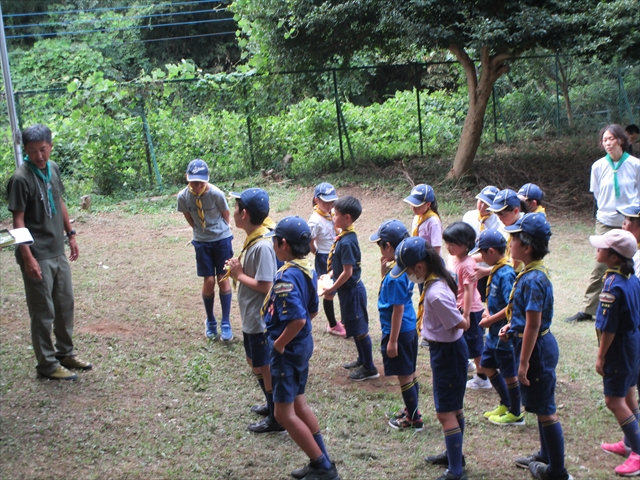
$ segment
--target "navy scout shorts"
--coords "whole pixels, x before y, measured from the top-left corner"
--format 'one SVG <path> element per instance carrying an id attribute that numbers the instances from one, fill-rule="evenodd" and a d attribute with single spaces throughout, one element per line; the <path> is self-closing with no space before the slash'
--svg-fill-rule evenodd
<path id="1" fill-rule="evenodd" d="M 328 273 L 327 263 L 328 259 L 328 254 L 316 253 L 315 258 L 315 269 L 318 276 L 320 276 Z"/>
<path id="2" fill-rule="evenodd" d="M 342 323 L 343 323 L 348 337 L 356 337 L 368 333 L 368 325 L 369 321 L 367 309 L 367 304 L 366 289 L 361 280 L 353 288 L 349 289 L 339 288 L 338 293 Z"/>
<path id="3" fill-rule="evenodd" d="M 527 386 L 520 384 L 522 403 L 526 411 L 532 413 L 540 415 L 553 415 L 556 411 L 556 406 L 554 396 L 556 381 L 555 369 L 558 362 L 559 352 L 557 342 L 554 335 L 550 332 L 542 336 L 538 337 L 530 358 L 527 378 L 531 384 Z M 519 365 L 522 342 L 522 338 L 518 338 L 515 345 L 516 365 Z"/>
<path id="4" fill-rule="evenodd" d="M 292 341 L 285 348 L 283 354 L 281 354 L 273 348 L 273 343 L 278 337 L 269 337 L 270 355 L 270 364 L 273 394 L 273 400 L 277 403 L 293 403 L 296 397 L 304 394 L 309 372 L 309 361 L 313 352 L 313 339 L 309 336 L 308 338 L 300 341 Z"/>
<path id="5" fill-rule="evenodd" d="M 429 342 L 430 359 L 435 408 L 438 413 L 454 412 L 462 410 L 467 379 L 467 367 L 469 355 L 466 341 L 462 337 L 456 341 L 451 343 Z"/>
<path id="6" fill-rule="evenodd" d="M 479 323 L 482 319 L 482 311 L 470 313 L 470 327 L 463 334 L 465 340 L 466 340 L 469 352 L 469 358 L 476 358 L 481 356 L 484 348 L 484 329 L 479 326 Z"/>
<path id="7" fill-rule="evenodd" d="M 252 366 L 256 368 L 266 366 L 264 365 L 269 365 L 268 344 L 266 336 L 264 333 L 251 334 L 243 332 L 243 341 L 246 357 L 252 361 Z"/>
<path id="8" fill-rule="evenodd" d="M 605 396 L 616 397 L 626 397 L 629 389 L 636 385 L 638 380 L 639 365 L 638 346 L 639 334 L 635 332 L 634 333 L 616 334 L 617 339 L 615 352 L 610 348 L 605 358 L 603 383 Z"/>
<path id="9" fill-rule="evenodd" d="M 485 345 L 480 362 L 480 366 L 486 368 L 497 370 L 499 370 L 503 378 L 508 378 L 517 377 L 517 367 L 515 361 L 515 355 L 513 349 L 503 350 L 491 348 Z"/>
<path id="10" fill-rule="evenodd" d="M 398 354 L 395 358 L 389 358 L 387 354 L 387 347 L 389 340 L 389 335 L 383 335 L 381 342 L 381 351 L 383 359 L 384 371 L 386 376 L 404 376 L 413 375 L 416 370 L 418 347 L 418 335 L 416 330 L 412 330 L 407 332 L 400 332 L 398 336 L 397 346 Z"/>
<path id="11" fill-rule="evenodd" d="M 200 242 L 193 240 L 191 242 L 195 249 L 197 268 L 197 276 L 202 277 L 207 277 L 221 275 L 225 275 L 224 265 L 227 260 L 233 257 L 232 241 L 234 237 L 229 237 L 218 241 L 210 242 Z"/>

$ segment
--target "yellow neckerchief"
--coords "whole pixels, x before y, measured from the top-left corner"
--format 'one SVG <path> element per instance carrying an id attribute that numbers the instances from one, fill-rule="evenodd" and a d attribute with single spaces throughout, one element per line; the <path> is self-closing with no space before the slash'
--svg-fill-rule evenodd
<path id="1" fill-rule="evenodd" d="M 546 215 L 546 209 L 542 206 L 539 205 L 533 212 L 529 212 L 532 213 L 542 213 Z"/>
<path id="2" fill-rule="evenodd" d="M 194 191 L 190 185 L 188 187 L 191 194 L 195 196 L 195 201 L 197 209 L 197 214 L 203 229 L 206 228 L 206 224 L 205 217 L 201 200 L 202 195 L 208 192 L 209 188 L 208 184 L 199 195 Z"/>
<path id="3" fill-rule="evenodd" d="M 382 286 L 384 282 L 385 279 L 390 272 L 396 264 L 396 262 L 395 261 L 391 261 L 386 264 L 386 270 L 384 274 L 382 274 L 382 278 L 379 289 L 378 296 L 379 297 L 381 292 Z"/>
<path id="4" fill-rule="evenodd" d="M 427 278 L 423 284 L 422 291 L 419 301 L 417 316 L 417 320 L 416 327 L 418 332 L 420 333 L 422 328 L 424 311 L 424 304 L 425 294 L 428 286 L 435 281 L 440 280 L 440 278 L 435 273 L 431 273 Z"/>
<path id="5" fill-rule="evenodd" d="M 630 278 L 630 275 L 626 275 L 621 272 L 621 268 L 620 266 L 616 266 L 616 267 L 609 269 L 606 270 L 604 275 L 603 277 L 603 281 L 607 278 L 608 274 L 614 273 L 622 276 L 626 278 Z"/>
<path id="6" fill-rule="evenodd" d="M 512 317 L 513 311 L 513 301 L 515 293 L 518 283 L 524 275 L 531 271 L 535 270 L 542 271 L 549 280 L 548 273 L 543 260 L 536 260 L 538 261 L 533 261 L 524 267 L 524 268 L 517 276 L 514 282 L 509 298 L 508 304 L 506 308 L 506 317 L 508 322 L 510 322 Z"/>
<path id="7" fill-rule="evenodd" d="M 435 216 L 439 219 L 440 218 L 437 213 L 436 214 L 433 210 L 429 209 L 428 211 L 421 215 L 415 215 L 415 218 L 416 224 L 412 232 L 412 236 L 418 236 L 419 232 L 419 229 L 420 225 L 430 218 Z"/>
<path id="8" fill-rule="evenodd" d="M 493 275 L 501 268 L 507 265 L 511 265 L 510 259 L 506 256 L 499 259 L 493 267 L 488 277 L 486 289 L 486 297 L 489 297 L 490 291 L 490 287 L 492 280 Z"/>
<path id="9" fill-rule="evenodd" d="M 279 268 L 276 275 L 276 280 L 278 277 L 277 273 L 282 273 L 290 268 L 298 268 L 313 281 L 313 270 L 311 262 L 306 258 L 302 259 L 294 259 L 290 261 L 285 262 L 283 266 Z M 261 308 L 261 316 L 264 316 L 267 310 L 271 297 L 275 282 L 274 282 L 266 295 Z M 282 275 L 279 277 L 282 278 Z"/>
<path id="10" fill-rule="evenodd" d="M 336 228 L 333 224 L 333 218 L 331 214 L 324 211 L 320 209 L 320 208 L 317 204 L 315 205 L 314 206 L 314 212 L 316 213 L 327 220 L 332 223 L 334 231 L 337 235 L 338 232 Z"/>
<path id="11" fill-rule="evenodd" d="M 328 255 L 327 264 L 327 270 L 331 272 L 332 261 L 336 246 L 340 239 L 346 235 L 350 233 L 356 233 L 355 229 L 353 225 L 352 225 L 342 230 L 339 234 L 338 234 L 331 247 Z"/>
<path id="12" fill-rule="evenodd" d="M 244 242 L 240 253 L 238 259 L 241 263 L 244 254 L 248 249 L 264 237 L 268 232 L 272 230 L 275 225 L 272 219 L 268 217 L 263 221 L 262 225 L 257 228 L 248 235 Z M 228 279 L 230 275 L 230 271 L 227 271 L 223 277 L 222 280 Z M 237 280 L 233 278 L 233 288 L 235 289 L 237 286 Z"/>
<path id="13" fill-rule="evenodd" d="M 492 213 L 490 213 L 486 215 L 482 216 L 479 210 L 478 212 L 478 219 L 480 227 L 480 230 L 481 232 L 485 230 L 486 229 L 485 222 L 491 217 Z"/>

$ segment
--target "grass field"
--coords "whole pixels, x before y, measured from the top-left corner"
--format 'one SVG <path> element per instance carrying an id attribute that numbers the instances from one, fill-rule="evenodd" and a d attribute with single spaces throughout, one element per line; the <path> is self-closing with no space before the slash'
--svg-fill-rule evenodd
<path id="1" fill-rule="evenodd" d="M 70 479 L 145 478 L 286 479 L 292 469 L 307 463 L 303 452 L 284 434 L 251 435 L 246 425 L 257 420 L 248 407 L 263 400 L 244 358 L 238 309 L 234 298 L 232 320 L 236 339 L 229 344 L 205 340 L 200 292 L 201 282 L 196 276 L 190 229 L 180 214 L 175 212 L 174 198 L 160 198 L 148 214 L 138 205 L 121 205 L 109 213 L 90 214 L 73 211 L 81 256 L 72 266 L 76 299 L 76 348 L 81 357 L 93 362 L 94 370 L 81 374 L 77 383 L 37 380 L 21 277 L 11 251 L 0 251 L 0 446 L 1 478 L 66 478 Z M 421 388 L 420 406 L 427 427 L 421 433 L 397 432 L 386 424 L 384 413 L 402 406 L 396 379 L 383 377 L 366 383 L 349 383 L 340 364 L 355 357 L 353 342 L 325 334 L 325 319 L 322 313 L 313 322 L 315 348 L 306 395 L 321 424 L 328 450 L 344 479 L 393 479 L 436 478 L 443 470 L 425 464 L 423 456 L 444 450 L 444 440 L 433 407 L 427 350 L 422 349 L 417 362 Z M 591 218 L 549 213 L 553 231 L 548 262 L 555 288 L 555 320 L 552 328 L 561 349 L 556 396 L 565 436 L 567 469 L 577 479 L 612 479 L 614 467 L 622 461 L 599 450 L 600 441 L 617 441 L 622 435 L 613 415 L 605 408 L 601 381 L 594 369 L 597 344 L 592 323 L 569 325 L 561 320 L 577 311 L 595 255 L 587 240 L 594 226 Z M 517 455 L 531 453 L 539 448 L 535 416 L 527 415 L 526 427 L 508 428 L 491 425 L 482 418 L 482 412 L 497 406 L 497 395 L 491 390 L 467 391 L 465 398 L 466 427 L 464 449 L 470 479 L 530 479 L 528 471 L 516 469 L 511 460 Z M 356 224 L 363 252 L 363 277 L 368 291 L 370 323 L 376 363 L 382 369 L 376 298 L 379 282 L 379 250 L 367 238 L 385 218 L 398 218 L 409 225 L 412 213 L 401 201 L 403 193 L 351 187 L 339 189 L 341 195 L 352 194 L 362 200 L 364 212 Z M 289 214 L 310 216 L 312 189 L 265 187 L 272 195 L 272 215 L 277 220 Z M 464 210 L 473 208 L 474 200 L 462 198 L 444 205 L 444 225 L 460 219 Z M 236 252 L 245 235 L 234 229 Z"/>

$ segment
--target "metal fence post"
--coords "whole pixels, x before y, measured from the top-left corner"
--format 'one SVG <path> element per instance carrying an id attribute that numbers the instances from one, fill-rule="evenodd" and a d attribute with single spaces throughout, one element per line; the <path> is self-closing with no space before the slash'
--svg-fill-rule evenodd
<path id="1" fill-rule="evenodd" d="M 624 84 L 624 80 L 621 68 L 618 71 L 619 80 L 620 98 L 620 117 L 622 120 L 622 114 L 623 110 L 626 110 L 629 116 L 630 123 L 635 124 L 633 113 L 626 91 Z"/>
<path id="2" fill-rule="evenodd" d="M 557 134 L 560 134 L 560 113 L 559 90 L 559 60 L 557 52 L 555 58 L 555 68 L 556 90 L 556 122 Z"/>
<path id="3" fill-rule="evenodd" d="M 142 96 L 141 101 L 141 117 L 147 143 L 152 161 L 155 173 L 158 188 L 161 192 L 163 190 L 163 186 L 156 158 L 154 146 L 151 135 L 150 129 L 147 120 L 145 110 L 145 105 L 144 96 Z"/>
<path id="4" fill-rule="evenodd" d="M 338 94 L 337 81 L 336 70 L 333 68 L 332 72 L 334 88 L 334 92 L 336 107 L 336 113 L 338 129 L 339 141 L 340 150 L 341 164 L 343 168 L 345 167 L 344 160 L 344 155 L 342 137 L 342 131 L 340 109 L 340 104 Z"/>
<path id="5" fill-rule="evenodd" d="M 495 84 L 492 88 L 492 108 L 493 112 L 494 130 L 494 140 L 496 144 L 498 141 L 497 117 L 496 112 L 496 101 L 495 88 Z"/>
<path id="6" fill-rule="evenodd" d="M 423 136 L 422 126 L 421 111 L 420 88 L 420 78 L 418 74 L 418 65 L 414 63 L 414 67 L 416 86 L 416 97 L 418 120 L 419 133 L 420 151 L 420 155 L 424 157 Z"/>
<path id="7" fill-rule="evenodd" d="M 252 170 L 255 170 L 255 163 L 253 149 L 252 131 L 251 124 L 251 117 L 249 111 L 249 100 L 247 94 L 246 84 L 243 84 L 243 91 L 246 103 L 246 118 L 249 147 L 251 167 Z"/>

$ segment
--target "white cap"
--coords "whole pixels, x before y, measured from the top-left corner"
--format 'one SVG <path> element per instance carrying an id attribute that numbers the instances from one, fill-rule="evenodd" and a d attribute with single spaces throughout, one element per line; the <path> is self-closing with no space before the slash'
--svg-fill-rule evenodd
<path id="1" fill-rule="evenodd" d="M 637 251 L 638 245 L 636 238 L 631 232 L 619 229 L 614 229 L 600 236 L 596 235 L 590 236 L 589 238 L 591 245 L 597 248 L 610 248 L 620 255 L 628 259 L 631 259 Z"/>

